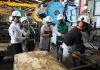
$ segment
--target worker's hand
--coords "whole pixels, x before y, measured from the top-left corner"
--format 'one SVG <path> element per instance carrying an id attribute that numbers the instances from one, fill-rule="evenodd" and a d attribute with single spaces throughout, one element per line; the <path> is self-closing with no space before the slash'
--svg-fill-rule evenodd
<path id="1" fill-rule="evenodd" d="M 29 29 L 31 32 L 32 28 L 30 24 L 28 27 L 28 31 Z"/>
<path id="2" fill-rule="evenodd" d="M 49 37 L 52 37 L 52 34 L 49 34 Z"/>
<path id="3" fill-rule="evenodd" d="M 26 35 L 25 40 L 29 39 L 31 38 L 27 36 Z"/>
<path id="4" fill-rule="evenodd" d="M 26 32 L 25 37 L 28 37 L 29 35 L 29 33 L 27 33 Z"/>
<path id="5" fill-rule="evenodd" d="M 64 34 L 61 34 L 61 37 L 64 38 Z"/>
<path id="6" fill-rule="evenodd" d="M 50 34 L 52 34 L 52 31 L 50 31 Z"/>

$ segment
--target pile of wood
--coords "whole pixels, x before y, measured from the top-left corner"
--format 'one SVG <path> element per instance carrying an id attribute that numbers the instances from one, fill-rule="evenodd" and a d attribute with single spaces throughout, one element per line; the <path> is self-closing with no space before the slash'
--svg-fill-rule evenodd
<path id="1" fill-rule="evenodd" d="M 54 57 L 51 56 L 48 52 L 44 51 L 34 51 L 32 52 L 27 52 L 15 55 L 14 64 L 14 70 L 67 70 L 63 65 L 58 62 L 57 61 Z"/>

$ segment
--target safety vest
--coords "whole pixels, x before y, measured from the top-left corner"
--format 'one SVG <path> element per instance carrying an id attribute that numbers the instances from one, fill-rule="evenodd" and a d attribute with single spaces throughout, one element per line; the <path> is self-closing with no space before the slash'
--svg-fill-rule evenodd
<path id="1" fill-rule="evenodd" d="M 68 31 L 68 23 L 65 22 L 65 24 L 62 24 L 58 23 L 57 29 L 58 27 L 58 32 L 60 32 L 62 34 L 66 34 Z M 62 41 L 63 41 L 63 38 L 61 36 L 57 36 L 57 40 Z"/>
<path id="2" fill-rule="evenodd" d="M 29 30 L 25 28 L 24 29 L 25 32 L 27 32 L 28 30 L 29 34 L 30 39 L 34 39 L 35 31 L 33 27 L 31 27 L 31 30 Z"/>

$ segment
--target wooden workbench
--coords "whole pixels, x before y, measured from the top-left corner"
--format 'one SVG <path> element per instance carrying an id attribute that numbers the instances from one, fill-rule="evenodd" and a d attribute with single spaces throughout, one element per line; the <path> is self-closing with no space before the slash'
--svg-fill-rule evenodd
<path id="1" fill-rule="evenodd" d="M 78 66 L 71 68 L 69 69 L 72 70 L 81 69 L 84 68 L 94 66 L 96 66 L 96 62 L 93 58 L 92 60 L 92 55 L 91 57 L 87 57 L 83 55 L 81 55 L 78 53 L 74 53 L 72 54 L 75 62 L 75 59 L 77 59 L 85 63 L 86 64 Z"/>
<path id="2" fill-rule="evenodd" d="M 34 51 L 30 52 L 27 52 L 15 55 L 14 62 L 14 70 L 69 70 L 66 68 L 61 64 L 53 57 L 47 52 L 45 51 Z"/>

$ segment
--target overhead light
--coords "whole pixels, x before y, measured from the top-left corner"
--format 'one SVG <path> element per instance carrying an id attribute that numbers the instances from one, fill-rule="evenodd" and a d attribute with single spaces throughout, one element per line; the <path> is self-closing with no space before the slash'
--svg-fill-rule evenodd
<path id="1" fill-rule="evenodd" d="M 39 0 L 34 0 L 41 3 L 43 1 Z"/>
<path id="2" fill-rule="evenodd" d="M 18 2 L 22 2 L 23 1 L 17 0 L 14 1 Z"/>
<path id="3" fill-rule="evenodd" d="M 27 1 L 25 2 L 32 3 L 34 2 Z"/>

